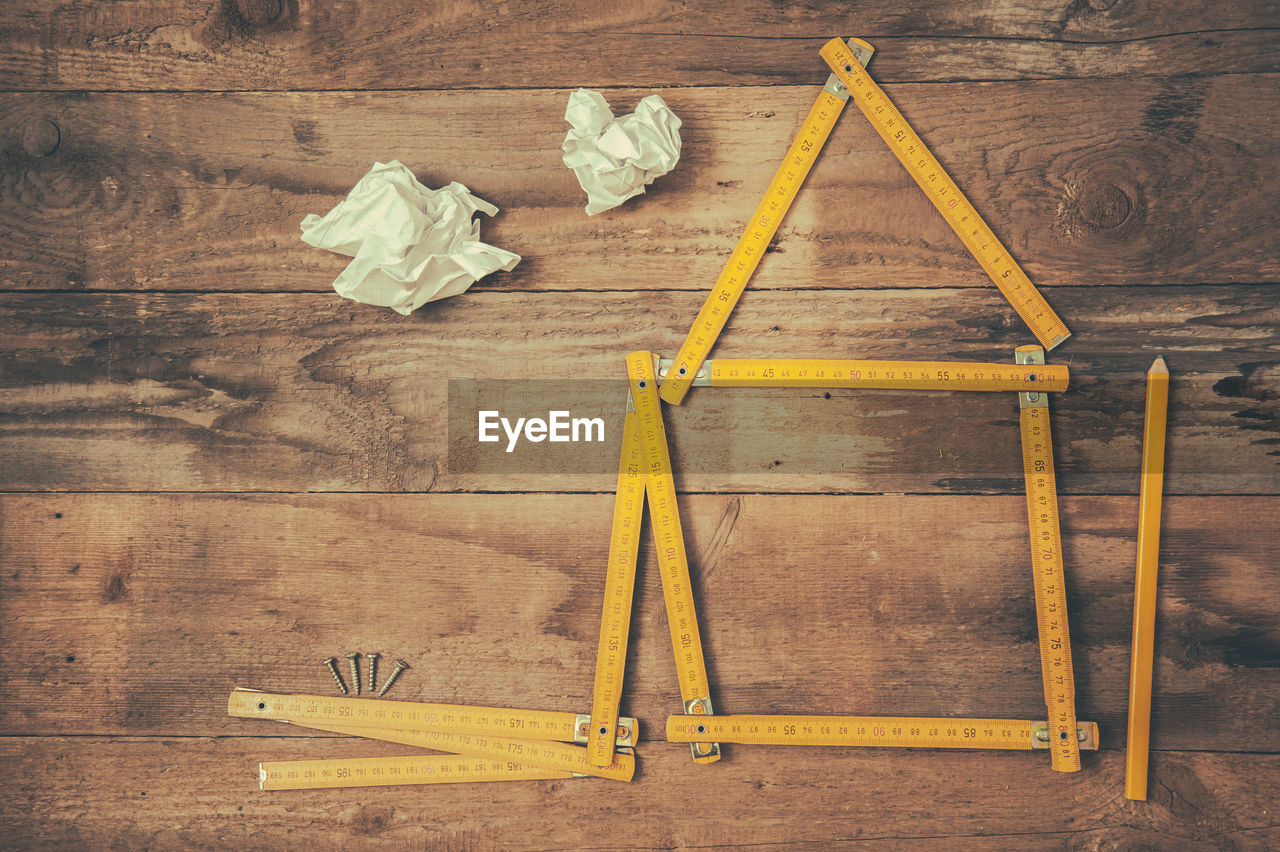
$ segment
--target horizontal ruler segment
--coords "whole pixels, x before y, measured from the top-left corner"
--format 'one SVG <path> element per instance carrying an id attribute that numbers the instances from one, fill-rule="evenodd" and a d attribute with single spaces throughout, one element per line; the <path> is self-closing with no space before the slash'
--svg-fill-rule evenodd
<path id="1" fill-rule="evenodd" d="M 229 716 L 295 722 L 306 720 L 402 730 L 428 730 L 565 742 L 585 742 L 589 729 L 589 715 L 564 712 L 529 710 L 300 694 L 276 694 L 241 688 L 230 693 L 228 708 Z M 618 720 L 617 745 L 633 746 L 637 738 L 636 719 L 625 717 Z"/>
<path id="2" fill-rule="evenodd" d="M 791 388 L 807 387 L 906 390 L 972 391 L 1062 392 L 1067 389 L 1070 374 L 1066 365 L 1036 366 L 973 362 L 820 359 L 716 359 L 707 360 L 695 378 L 694 384 L 716 387 Z M 673 362 L 663 360 L 659 372 L 668 371 Z"/>
<path id="3" fill-rule="evenodd" d="M 513 761 L 527 766 L 626 781 L 630 781 L 634 775 L 635 759 L 632 751 L 621 748 L 615 751 L 612 763 L 604 768 L 590 765 L 585 747 L 556 741 L 540 741 L 451 732 L 383 729 L 305 720 L 290 723 L 306 728 L 484 758 Z"/>
<path id="4" fill-rule="evenodd" d="M 872 747 L 1004 749 L 1015 750 L 1049 749 L 1049 725 L 1042 721 L 960 718 L 930 718 L 862 716 L 752 715 L 727 715 L 693 718 L 683 715 L 670 715 L 667 722 L 667 739 L 671 742 L 691 743 L 709 741 L 746 744 Z M 1079 722 L 1077 734 L 1080 748 L 1093 750 L 1098 748 L 1098 730 L 1095 723 Z"/>
<path id="5" fill-rule="evenodd" d="M 259 781 L 261 790 L 285 790 L 479 782 L 525 780 L 554 780 L 580 777 L 571 772 L 536 768 L 512 762 L 458 755 L 416 755 L 385 757 L 320 759 L 264 762 L 259 764 Z"/>

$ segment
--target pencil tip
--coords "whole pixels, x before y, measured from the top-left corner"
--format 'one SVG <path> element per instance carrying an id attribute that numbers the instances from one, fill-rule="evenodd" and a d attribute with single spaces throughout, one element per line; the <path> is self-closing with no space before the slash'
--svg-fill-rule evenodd
<path id="1" fill-rule="evenodd" d="M 1165 361 L 1162 356 L 1158 356 L 1153 363 L 1149 371 L 1151 373 L 1162 373 L 1167 374 L 1169 371 Z"/>

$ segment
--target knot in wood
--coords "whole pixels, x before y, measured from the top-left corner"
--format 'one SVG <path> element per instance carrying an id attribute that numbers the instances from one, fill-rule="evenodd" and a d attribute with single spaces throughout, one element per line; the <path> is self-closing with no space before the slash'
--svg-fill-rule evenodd
<path id="1" fill-rule="evenodd" d="M 1119 227 L 1129 218 L 1133 208 L 1133 202 L 1123 188 L 1111 183 L 1090 184 L 1084 187 L 1078 199 L 1078 207 L 1082 219 L 1097 230 L 1107 230 Z"/>
<path id="2" fill-rule="evenodd" d="M 231 0 L 241 21 L 251 27 L 263 27 L 276 23 L 280 18 L 283 11 L 283 0 Z"/>
<path id="3" fill-rule="evenodd" d="M 26 121 L 21 131 L 21 142 L 27 153 L 33 157 L 44 157 L 52 154 L 59 146 L 61 139 L 60 130 L 57 124 L 46 118 L 37 118 Z"/>

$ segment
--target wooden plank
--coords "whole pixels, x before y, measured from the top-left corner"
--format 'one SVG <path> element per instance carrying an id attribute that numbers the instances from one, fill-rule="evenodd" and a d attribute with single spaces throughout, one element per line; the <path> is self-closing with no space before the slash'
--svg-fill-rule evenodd
<path id="1" fill-rule="evenodd" d="M 707 289 L 714 280 L 825 76 L 815 72 L 811 85 L 785 88 L 671 89 L 662 94 L 685 122 L 681 165 L 623 208 L 592 218 L 584 214 L 585 196 L 558 156 L 564 129 L 564 91 L 238 94 L 0 95 L 0 286 L 10 289 L 328 291 L 347 259 L 303 245 L 297 228 L 304 214 L 329 210 L 376 160 L 402 159 L 430 186 L 458 180 L 503 209 L 496 219 L 483 218 L 482 237 L 526 258 L 511 274 L 494 274 L 477 286 L 483 290 Z M 1038 285 L 1196 284 L 1280 281 L 1280 145 L 1273 131 L 1280 109 L 1280 77 L 1251 75 L 1214 78 L 931 84 L 891 89 L 898 104 Z M 843 118 L 750 287 L 990 287 L 981 269 L 857 111 Z M 629 90 L 607 93 L 620 112 L 631 109 L 643 93 Z"/>
<path id="2" fill-rule="evenodd" d="M 620 837 L 632 848 L 794 848 L 810 844 L 824 848 L 900 848 L 905 843 L 958 842 L 971 849 L 1060 849 L 1066 843 L 1102 848 L 1263 849 L 1280 842 L 1272 811 L 1280 788 L 1280 757 L 1164 751 L 1152 756 L 1153 798 L 1137 807 L 1117 795 L 1123 780 L 1123 757 L 1115 752 L 1087 757 L 1085 771 L 1064 778 L 1029 754 L 886 753 L 795 750 L 782 757 L 774 749 L 739 747 L 710 769 L 690 767 L 686 749 L 663 745 L 645 746 L 636 781 L 626 785 L 586 779 L 463 785 L 265 793 L 256 790 L 255 764 L 262 759 L 397 753 L 392 746 L 357 741 L 244 738 L 162 740 L 46 737 L 0 739 L 0 757 L 13 774 L 0 790 L 8 843 L 15 846 L 76 846 L 146 848 L 313 847 L 324 848 L 382 845 L 431 849 L 506 850 L 617 848 Z M 1059 807 L 1033 807 L 1046 800 Z"/>
<path id="3" fill-rule="evenodd" d="M 881 49 L 875 67 L 885 80 L 1206 73 L 1275 70 L 1270 28 L 1280 27 L 1280 14 L 1265 0 L 1173 8 L 1158 2 L 1002 2 L 978 12 L 960 0 L 920 0 L 904 5 L 852 8 L 845 4 L 799 8 L 766 2 L 685 4 L 666 1 L 604 6 L 585 2 L 532 2 L 516 5 L 452 4 L 446 9 L 424 9 L 408 0 L 339 8 L 290 0 L 178 0 L 140 5 L 93 0 L 58 6 L 23 0 L 0 9 L 0 87 L 7 89 L 328 89 L 612 85 L 723 85 L 737 83 L 791 83 L 807 79 L 821 42 L 841 33 L 872 38 Z"/>
<path id="4" fill-rule="evenodd" d="M 612 495 L 488 495 L 10 495 L 0 498 L 5 573 L 0 579 L 1 733 L 289 736 L 282 726 L 228 718 L 225 697 L 234 686 L 330 694 L 334 687 L 320 659 L 360 649 L 411 662 L 391 698 L 585 712 L 589 709 Z M 1021 497 L 702 495 L 681 502 L 715 707 L 721 711 L 1033 717 L 1044 713 L 1023 502 Z M 1272 524 L 1280 498 L 1209 497 L 1166 500 L 1155 666 L 1153 744 L 1157 749 L 1280 750 L 1280 674 L 1273 663 L 1279 642 L 1269 602 L 1256 591 L 1268 584 Z M 1127 696 L 1136 498 L 1074 496 L 1061 501 L 1079 717 L 1100 723 L 1104 749 L 1122 748 Z M 647 532 L 641 557 L 623 707 L 654 738 L 680 701 L 653 552 Z"/>
<path id="5" fill-rule="evenodd" d="M 332 295 L 10 294 L 0 299 L 0 488 L 7 490 L 216 490 L 281 491 L 612 490 L 617 464 L 623 353 L 645 347 L 672 354 L 703 297 L 699 293 L 603 294 L 568 292 L 528 298 L 520 294 L 470 293 L 403 318 L 388 310 L 346 303 Z M 1059 479 L 1062 492 L 1137 493 L 1144 373 L 1154 352 L 1166 352 L 1174 374 L 1167 484 L 1168 493 L 1276 493 L 1280 307 L 1265 287 L 1081 288 L 1056 291 L 1055 304 L 1076 334 L 1055 358 L 1071 367 L 1072 387 L 1053 401 Z M 665 411 L 681 490 L 1022 492 L 1014 400 L 1006 394 L 697 389 L 693 403 Z M 1007 361 L 1025 334 L 995 289 L 747 293 L 717 351 L 718 355 Z M 504 444 L 476 441 L 479 409 L 542 417 L 553 407 L 606 421 L 604 442 L 523 444 L 507 455 Z M 468 397 L 458 379 L 512 380 Z"/>

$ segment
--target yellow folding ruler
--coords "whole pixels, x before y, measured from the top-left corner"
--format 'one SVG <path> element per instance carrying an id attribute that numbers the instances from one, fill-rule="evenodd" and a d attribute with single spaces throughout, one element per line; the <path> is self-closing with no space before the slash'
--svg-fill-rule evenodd
<path id="1" fill-rule="evenodd" d="M 699 742 L 712 740 L 745 744 L 874 747 L 1046 750 L 1051 747 L 1051 726 L 1043 721 L 966 718 L 780 715 L 728 715 L 697 718 L 673 715 L 668 718 L 666 733 L 669 742 Z M 1096 750 L 1098 746 L 1098 731 L 1095 723 L 1081 722 L 1076 726 L 1079 749 Z"/>
<path id="2" fill-rule="evenodd" d="M 705 361 L 693 378 L 693 384 L 724 387 L 825 387 L 930 390 L 1015 391 L 1019 394 L 1020 422 L 1044 691 L 1049 718 L 1042 722 L 1000 719 L 831 716 L 671 716 L 666 731 L 670 741 L 692 743 L 748 743 L 949 748 L 1048 749 L 1054 770 L 1078 771 L 1080 749 L 1097 749 L 1097 724 L 1076 720 L 1052 451 L 1046 394 L 1066 389 L 1070 376 L 1066 367 L 1046 366 L 1041 346 L 1019 347 L 1013 365 L 969 362 L 836 360 L 832 359 L 717 359 Z M 672 361 L 659 361 L 659 376 L 675 367 Z M 620 473 L 618 506 L 622 506 L 625 477 Z M 624 437 L 623 465 L 629 461 Z"/>
<path id="3" fill-rule="evenodd" d="M 589 716 L 571 713 L 311 695 L 283 695 L 238 688 L 229 695 L 228 711 L 231 716 L 279 721 L 307 728 L 467 755 L 472 761 L 456 761 L 448 756 L 424 761 L 423 755 L 375 759 L 382 763 L 364 764 L 369 758 L 287 761 L 262 764 L 259 772 L 265 789 L 289 789 L 297 787 L 346 786 L 343 782 L 360 778 L 362 787 L 378 783 L 441 783 L 445 779 L 453 781 L 502 780 L 589 775 L 627 781 L 634 775 L 635 759 L 631 749 L 639 736 L 634 718 L 618 719 L 617 748 L 610 763 L 603 767 L 590 764 L 583 746 L 587 740 Z"/>
<path id="4" fill-rule="evenodd" d="M 381 786 L 413 784 L 433 784 L 523 780 L 552 780 L 585 777 L 575 773 L 529 767 L 515 762 L 456 755 L 417 755 L 368 758 L 344 758 L 283 761 L 264 761 L 259 764 L 259 782 L 261 791 Z"/>
<path id="5" fill-rule="evenodd" d="M 828 42 L 820 52 L 824 60 L 850 93 L 853 100 L 910 174 L 1044 347 L 1051 350 L 1070 336 L 1070 332 L 956 184 L 865 69 L 861 56 L 838 38 Z"/>
<path id="6" fill-rule="evenodd" d="M 622 694 L 641 525 L 647 480 L 642 470 L 641 451 L 637 433 L 638 425 L 632 397 L 628 392 L 608 558 L 603 610 L 598 646 L 588 744 L 588 759 L 595 765 L 607 765 L 611 762 L 615 745 L 615 732 Z"/>
<path id="7" fill-rule="evenodd" d="M 1069 372 L 1066 366 L 1038 366 L 969 362 L 810 359 L 711 359 L 704 362 L 692 381 L 693 386 L 770 388 L 796 388 L 807 387 L 955 391 L 1024 391 L 1032 388 L 1045 392 L 1065 391 L 1068 384 Z M 665 359 L 660 362 L 659 377 L 669 374 L 675 362 Z"/>
<path id="8" fill-rule="evenodd" d="M 606 591 L 597 658 L 589 750 L 592 761 L 603 762 L 609 760 L 611 722 L 617 715 L 621 697 L 640 524 L 645 494 L 648 503 L 683 708 L 686 714 L 711 715 L 710 690 L 697 620 L 656 378 L 657 357 L 647 351 L 627 355 L 629 398 L 626 412 L 606 582 Z M 714 743 L 691 743 L 692 758 L 701 764 L 720 759 L 720 747 Z"/>
<path id="9" fill-rule="evenodd" d="M 1067 617 L 1064 568 L 1047 397 L 1042 392 L 1019 393 L 1021 441 L 1037 614 L 1038 636 L 1044 692 L 1052 734 L 1051 762 L 1055 770 L 1065 772 L 1078 771 L 1080 767 L 1078 742 L 1071 733 L 1076 729 L 1074 683 Z M 1044 349 L 1033 345 L 1018 348 L 1014 356 L 1017 363 L 1039 367 L 1044 364 Z"/>
<path id="10" fill-rule="evenodd" d="M 709 353 L 819 154 L 849 98 L 849 94 L 836 75 L 832 73 L 802 124 L 789 149 L 675 358 L 675 370 L 661 385 L 661 398 L 672 405 L 681 403 L 701 365 Z M 861 64 L 869 62 L 873 52 L 871 45 L 857 39 L 851 39 L 848 48 Z"/>
<path id="11" fill-rule="evenodd" d="M 1068 329 L 933 155 L 865 70 L 874 50 L 866 41 L 833 39 L 820 52 L 833 73 L 813 110 L 809 114 L 729 260 L 703 306 L 674 361 L 674 369 L 662 383 L 661 397 L 675 405 L 683 400 L 778 227 L 850 96 L 1017 312 L 1046 348 L 1052 349 L 1070 336 Z"/>

